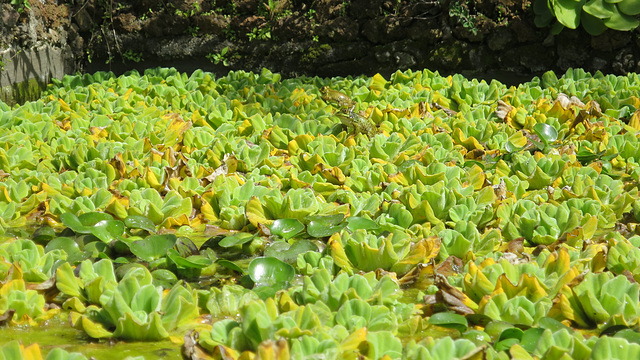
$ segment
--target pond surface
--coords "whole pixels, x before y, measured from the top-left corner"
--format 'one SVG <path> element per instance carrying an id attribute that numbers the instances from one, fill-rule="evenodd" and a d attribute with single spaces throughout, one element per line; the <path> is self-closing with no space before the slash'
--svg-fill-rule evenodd
<path id="1" fill-rule="evenodd" d="M 86 356 L 100 359 L 121 360 L 131 356 L 144 356 L 145 360 L 168 359 L 181 359 L 180 346 L 168 340 L 151 342 L 124 342 L 92 341 L 83 331 L 72 328 L 64 318 L 60 316 L 38 326 L 10 327 L 4 326 L 0 328 L 0 346 L 16 339 L 26 346 L 36 342 L 40 345 L 43 357 L 54 348 L 59 347 L 69 352 L 79 352 Z"/>

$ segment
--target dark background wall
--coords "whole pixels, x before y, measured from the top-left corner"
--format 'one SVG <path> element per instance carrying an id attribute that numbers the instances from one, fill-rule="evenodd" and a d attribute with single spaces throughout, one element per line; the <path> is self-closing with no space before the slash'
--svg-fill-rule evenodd
<path id="1" fill-rule="evenodd" d="M 398 70 L 427 68 L 445 73 L 462 73 L 468 76 L 495 78 L 510 83 L 525 81 L 548 70 L 563 72 L 570 67 L 581 67 L 588 71 L 621 74 L 640 71 L 640 29 L 624 32 L 609 30 L 598 36 L 591 36 L 582 29 L 566 29 L 554 36 L 549 28 L 535 27 L 532 3 L 526 0 L 282 0 L 146 0 L 26 1 L 11 5 L 8 0 L 2 0 L 0 12 L 0 48 L 4 49 L 1 67 L 3 73 L 17 67 L 18 54 L 44 46 L 59 52 L 57 68 L 66 72 L 108 70 L 119 72 L 132 68 L 171 66 L 187 71 L 199 68 L 220 73 L 235 69 L 259 71 L 263 66 L 287 76 L 307 75 L 336 76 L 380 73 L 386 75 Z M 59 76 L 53 70 L 49 76 Z"/>

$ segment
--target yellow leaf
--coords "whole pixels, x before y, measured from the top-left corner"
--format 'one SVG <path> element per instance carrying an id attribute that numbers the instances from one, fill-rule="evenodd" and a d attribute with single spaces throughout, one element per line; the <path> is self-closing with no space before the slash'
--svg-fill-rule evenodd
<path id="1" fill-rule="evenodd" d="M 336 233 L 330 237 L 327 244 L 330 246 L 331 251 L 331 255 L 334 260 L 335 264 L 342 269 L 349 275 L 353 274 L 353 266 L 349 260 L 343 247 L 339 233 Z"/>
<path id="2" fill-rule="evenodd" d="M 166 129 L 163 143 L 165 146 L 170 147 L 182 141 L 183 135 L 192 125 L 192 121 L 184 121 L 180 115 L 176 113 L 172 113 L 164 116 L 170 121 Z"/>
<path id="3" fill-rule="evenodd" d="M 68 104 L 62 99 L 58 99 L 61 105 L 61 110 L 63 110 L 65 112 L 71 112 L 71 110 Z"/>
<path id="4" fill-rule="evenodd" d="M 510 354 L 512 359 L 531 360 L 535 359 L 519 344 L 513 344 L 509 350 L 509 354 Z"/>
<path id="5" fill-rule="evenodd" d="M 253 196 L 247 203 L 245 207 L 245 214 L 249 222 L 255 227 L 259 229 L 260 228 L 259 224 L 266 225 L 270 225 L 275 220 L 271 219 L 267 219 L 266 210 L 262 205 L 260 201 L 257 197 Z"/>
<path id="6" fill-rule="evenodd" d="M 524 135 L 522 131 L 518 131 L 509 137 L 508 141 L 518 148 L 520 148 L 524 147 L 527 143 L 527 139 L 525 135 Z"/>
<path id="7" fill-rule="evenodd" d="M 22 352 L 23 356 L 23 360 L 42 360 L 42 355 L 38 343 L 34 343 L 24 348 Z"/>
<path id="8" fill-rule="evenodd" d="M 366 343 L 367 339 L 367 329 L 363 327 L 359 329 L 352 333 L 344 339 L 341 343 L 339 347 L 340 352 L 345 352 L 358 351 L 362 343 Z"/>
<path id="9" fill-rule="evenodd" d="M 632 116 L 629 122 L 629 126 L 633 128 L 634 130 L 639 131 L 640 131 L 640 110 L 636 110 L 634 114 Z"/>
<path id="10" fill-rule="evenodd" d="M 517 284 L 512 283 L 504 273 L 498 277 L 498 279 L 495 292 L 501 288 L 510 299 L 520 295 L 526 296 L 529 299 L 534 302 L 539 300 L 547 296 L 547 292 L 546 291 L 538 279 L 534 276 L 526 274 L 522 274 Z"/>
<path id="11" fill-rule="evenodd" d="M 473 186 L 475 191 L 481 190 L 485 184 L 486 180 L 486 175 L 482 169 L 476 163 L 467 171 L 467 175 L 471 185 Z"/>
<path id="12" fill-rule="evenodd" d="M 369 89 L 379 91 L 384 91 L 386 87 L 387 81 L 383 76 L 378 73 L 378 74 L 374 75 L 369 86 Z"/>
<path id="13" fill-rule="evenodd" d="M 418 264 L 421 263 L 427 263 L 438 255 L 441 245 L 441 239 L 435 236 L 422 239 L 412 246 L 408 254 L 401 260 L 392 267 L 392 271 L 397 272 L 399 276 L 403 275 Z"/>
<path id="14" fill-rule="evenodd" d="M 164 220 L 160 226 L 162 227 L 169 228 L 178 227 L 186 225 L 190 225 L 190 221 L 187 215 L 183 214 L 177 217 L 169 217 L 165 219 Z"/>
<path id="15" fill-rule="evenodd" d="M 319 163 L 314 166 L 312 170 L 312 174 L 320 173 L 329 183 L 339 185 L 344 184 L 346 178 L 341 169 L 337 167 L 325 167 L 323 163 Z"/>
<path id="16" fill-rule="evenodd" d="M 201 205 L 200 212 L 204 215 L 205 219 L 211 222 L 215 222 L 219 220 L 219 219 L 213 208 L 208 202 L 204 201 L 202 201 L 202 207 Z"/>
<path id="17" fill-rule="evenodd" d="M 455 143 L 464 146 L 468 150 L 472 150 L 477 149 L 484 150 L 484 146 L 477 141 L 474 136 L 467 137 L 463 134 L 461 128 L 455 128 L 453 132 L 452 137 Z"/>
<path id="18" fill-rule="evenodd" d="M 145 170 L 145 179 L 149 185 L 151 187 L 157 189 L 155 190 L 160 190 L 164 187 L 163 186 L 158 180 L 154 172 L 148 167 Z"/>
<path id="19" fill-rule="evenodd" d="M 102 324 L 93 322 L 85 316 L 82 316 L 81 321 L 81 325 L 83 329 L 90 337 L 98 339 L 101 338 L 107 338 L 113 336 L 113 334 L 105 329 Z"/>

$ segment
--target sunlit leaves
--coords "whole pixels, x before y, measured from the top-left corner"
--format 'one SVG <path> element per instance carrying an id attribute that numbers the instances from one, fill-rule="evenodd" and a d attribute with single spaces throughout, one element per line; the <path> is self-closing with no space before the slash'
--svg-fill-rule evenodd
<path id="1" fill-rule="evenodd" d="M 636 341 L 629 333 L 638 326 L 637 247 L 639 157 L 637 75 L 619 77 L 571 69 L 561 78 L 550 72 L 517 87 L 422 71 L 395 72 L 388 80 L 381 76 L 337 79 L 304 78 L 281 80 L 277 74 L 236 72 L 217 78 L 198 70 L 189 76 L 167 68 L 119 77 L 106 74 L 62 79 L 38 102 L 3 110 L 2 119 L 12 126 L 0 139 L 0 228 L 15 238 L 0 244 L 0 305 L 19 311 L 27 323 L 46 319 L 48 303 L 60 305 L 75 326 L 92 337 L 149 340 L 183 335 L 189 329 L 193 347 L 213 357 L 264 357 L 408 358 L 589 357 L 623 345 L 633 359 L 633 346 L 609 337 L 624 326 L 625 340 Z M 343 127 L 334 110 L 351 119 L 363 117 L 377 125 L 375 134 Z M 34 220 L 47 224 L 32 236 L 35 243 L 20 238 Z M 319 92 L 324 85 L 339 95 L 337 104 Z M 626 14 L 636 10 L 627 0 L 615 5 Z M 611 6 L 590 0 L 588 9 Z M 607 11 L 598 13 L 598 20 L 615 17 Z M 197 291 L 180 280 L 194 281 Z M 196 316 L 209 312 L 211 321 Z M 600 337 L 585 338 L 594 330 Z"/>

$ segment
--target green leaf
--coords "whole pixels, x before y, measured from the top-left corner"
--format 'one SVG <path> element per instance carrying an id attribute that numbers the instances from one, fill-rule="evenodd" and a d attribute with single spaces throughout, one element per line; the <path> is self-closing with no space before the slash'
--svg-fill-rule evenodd
<path id="1" fill-rule="evenodd" d="M 380 228 L 380 227 L 375 221 L 362 217 L 357 216 L 353 216 L 346 219 L 347 223 L 347 228 L 352 231 L 360 229 L 367 230 L 376 230 Z"/>
<path id="2" fill-rule="evenodd" d="M 575 1 L 573 0 L 551 0 L 553 7 L 554 12 L 557 19 L 561 24 L 571 29 L 576 29 L 580 22 L 580 16 L 582 11 L 582 7 L 586 0 Z"/>
<path id="3" fill-rule="evenodd" d="M 617 6 L 621 13 L 632 16 L 639 15 L 640 13 L 640 3 L 636 0 L 623 0 L 619 2 L 618 2 Z"/>
<path id="4" fill-rule="evenodd" d="M 367 354 L 368 358 L 373 359 L 379 359 L 386 355 L 392 359 L 400 359 L 402 356 L 402 342 L 396 337 L 392 331 L 369 331 L 366 336 L 369 347 Z"/>
<path id="5" fill-rule="evenodd" d="M 258 233 L 253 234 L 240 232 L 232 235 L 231 236 L 227 236 L 217 244 L 221 247 L 227 248 L 244 244 L 252 240 L 257 237 Z"/>
<path id="6" fill-rule="evenodd" d="M 523 338 L 523 334 L 524 334 L 523 330 L 520 329 L 515 327 L 511 327 L 504 330 L 500 335 L 497 341 L 501 341 L 507 339 L 515 339 L 519 341 Z"/>
<path id="7" fill-rule="evenodd" d="M 296 261 L 299 254 L 305 253 L 309 251 L 317 251 L 318 247 L 312 242 L 308 240 L 299 240 L 290 245 L 285 242 L 275 242 L 269 246 L 265 249 L 264 256 L 269 257 L 273 257 L 290 264 L 294 264 Z"/>
<path id="8" fill-rule="evenodd" d="M 640 21 L 637 19 L 629 15 L 627 15 L 619 11 L 617 7 L 614 6 L 613 15 L 607 19 L 604 19 L 604 24 L 611 29 L 621 31 L 630 31 L 636 28 L 640 25 Z"/>
<path id="9" fill-rule="evenodd" d="M 347 226 L 347 222 L 340 224 L 336 225 L 332 225 L 324 223 L 320 221 L 311 221 L 307 227 L 308 234 L 314 237 L 318 238 L 327 237 L 332 235 L 340 231 Z"/>
<path id="10" fill-rule="evenodd" d="M 168 258 L 178 266 L 186 268 L 191 268 L 200 269 L 212 265 L 213 261 L 205 257 L 200 255 L 196 255 L 190 256 L 186 258 L 182 257 L 175 249 L 171 248 L 172 249 L 168 249 L 167 254 Z"/>
<path id="11" fill-rule="evenodd" d="M 272 257 L 259 257 L 251 261 L 247 270 L 247 272 L 254 283 L 258 286 L 267 286 L 278 285 L 284 287 L 292 280 L 295 274 L 294 268 L 290 265 Z"/>
<path id="12" fill-rule="evenodd" d="M 139 258 L 145 261 L 152 261 L 166 256 L 168 250 L 174 246 L 177 240 L 176 236 L 172 234 L 167 234 L 163 235 L 152 235 L 142 240 L 136 241 L 130 244 L 130 251 Z"/>
<path id="13" fill-rule="evenodd" d="M 584 13 L 581 18 L 581 22 L 583 27 L 590 35 L 597 36 L 603 33 L 607 30 L 607 26 L 605 25 L 603 20 L 596 17 L 588 13 Z"/>
<path id="14" fill-rule="evenodd" d="M 79 246 L 74 239 L 66 237 L 57 237 L 47 243 L 45 247 L 45 253 L 56 249 L 60 249 L 65 251 L 68 255 L 72 255 L 80 252 Z"/>
<path id="15" fill-rule="evenodd" d="M 533 130 L 546 145 L 551 142 L 554 142 L 558 137 L 558 133 L 556 129 L 550 125 L 543 123 L 538 123 L 534 125 Z"/>
<path id="16" fill-rule="evenodd" d="M 245 271 L 235 263 L 225 259 L 218 259 L 217 258 L 216 263 L 230 270 L 237 272 L 241 274 L 245 274 Z"/>
<path id="17" fill-rule="evenodd" d="M 113 220 L 113 218 L 110 214 L 98 212 L 87 212 L 89 213 L 84 213 L 78 216 L 78 219 L 83 226 L 91 226 L 95 225 L 99 222 L 106 220 Z"/>
<path id="18" fill-rule="evenodd" d="M 304 225 L 297 219 L 277 219 L 271 224 L 270 229 L 272 235 L 276 235 L 281 237 L 287 240 L 295 236 L 304 230 Z"/>
<path id="19" fill-rule="evenodd" d="M 640 345 L 633 343 L 629 343 L 625 338 L 607 337 L 602 337 L 597 340 L 593 346 L 593 349 L 590 358 L 594 360 L 603 360 L 607 359 L 616 360 L 624 360 L 640 358 Z"/>
<path id="20" fill-rule="evenodd" d="M 91 227 L 91 234 L 95 236 L 101 240 L 106 243 L 110 243 L 111 241 L 115 240 L 123 235 L 125 230 L 123 222 L 118 220 L 101 220 Z"/>
<path id="21" fill-rule="evenodd" d="M 613 15 L 613 8 L 616 6 L 612 4 L 603 0 L 590 0 L 583 6 L 583 10 L 587 13 L 597 18 L 602 19 L 607 19 Z"/>
<path id="22" fill-rule="evenodd" d="M 148 218 L 144 216 L 138 215 L 130 215 L 125 218 L 124 223 L 128 228 L 134 228 L 146 230 L 150 233 L 155 233 L 156 229 L 155 224 Z"/>
<path id="23" fill-rule="evenodd" d="M 632 329 L 625 329 L 620 331 L 615 334 L 615 337 L 627 339 L 626 340 L 630 343 L 640 344 L 640 333 Z"/>
<path id="24" fill-rule="evenodd" d="M 164 269 L 158 269 L 151 272 L 153 279 L 153 284 L 156 286 L 161 286 L 166 289 L 173 287 L 178 281 L 178 279 L 174 273 L 168 270 Z"/>
<path id="25" fill-rule="evenodd" d="M 447 328 L 457 329 L 462 333 L 466 331 L 468 327 L 467 319 L 463 316 L 459 314 L 444 312 L 434 314 L 429 318 L 428 323 L 430 324 L 439 326 Z"/>
<path id="26" fill-rule="evenodd" d="M 49 241 L 56 237 L 56 233 L 55 232 L 51 227 L 47 226 L 44 226 L 37 229 L 32 236 L 33 241 L 39 244 L 43 245 L 47 243 Z"/>
<path id="27" fill-rule="evenodd" d="M 76 233 L 81 234 L 91 234 L 91 227 L 83 225 L 75 214 L 69 213 L 63 213 L 60 218 L 63 224 L 72 230 Z"/>

